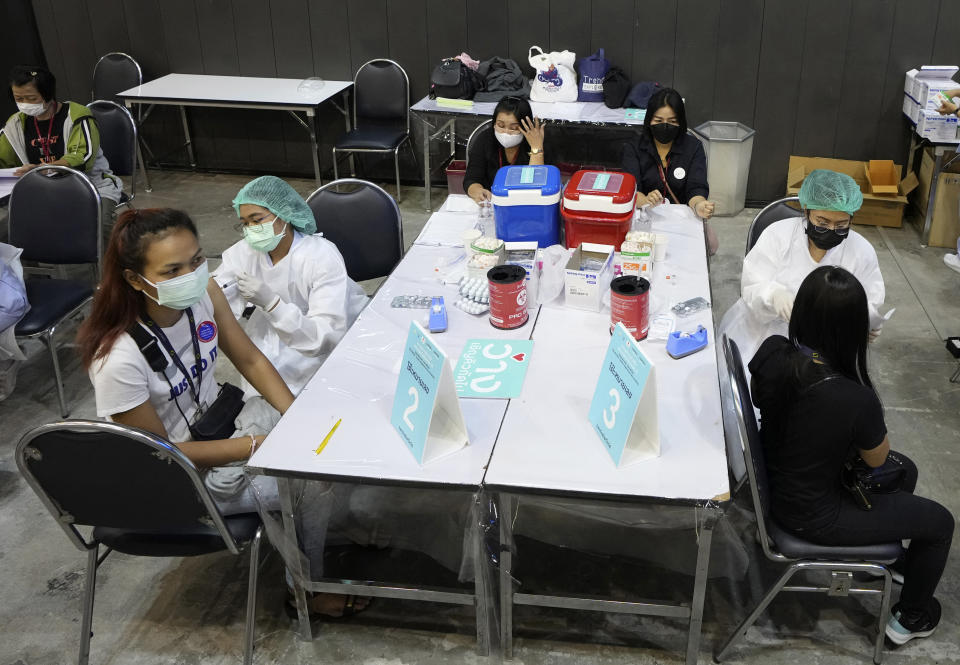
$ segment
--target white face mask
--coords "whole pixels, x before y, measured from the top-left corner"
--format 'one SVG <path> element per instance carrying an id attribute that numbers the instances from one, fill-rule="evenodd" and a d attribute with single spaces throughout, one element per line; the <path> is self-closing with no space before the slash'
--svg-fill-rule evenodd
<path id="1" fill-rule="evenodd" d="M 511 148 L 517 146 L 523 141 L 523 134 L 511 134 L 495 131 L 495 136 L 498 142 L 505 148 Z"/>
<path id="2" fill-rule="evenodd" d="M 32 117 L 36 117 L 44 113 L 46 107 L 46 103 L 38 103 L 34 104 L 24 103 L 17 103 L 17 106 L 20 112 Z"/>

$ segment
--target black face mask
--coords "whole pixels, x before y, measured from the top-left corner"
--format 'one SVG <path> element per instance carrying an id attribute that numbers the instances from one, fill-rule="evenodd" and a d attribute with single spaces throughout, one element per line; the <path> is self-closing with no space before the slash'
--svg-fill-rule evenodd
<path id="1" fill-rule="evenodd" d="M 655 140 L 662 144 L 667 144 L 672 142 L 676 139 L 680 132 L 680 128 L 679 126 L 666 123 L 661 123 L 657 124 L 651 124 L 649 128 Z"/>
<path id="2" fill-rule="evenodd" d="M 846 237 L 849 232 L 848 229 L 842 232 L 830 229 L 821 229 L 817 227 L 808 220 L 805 227 L 806 235 L 810 238 L 816 247 L 823 250 L 829 250 L 839 245 Z"/>

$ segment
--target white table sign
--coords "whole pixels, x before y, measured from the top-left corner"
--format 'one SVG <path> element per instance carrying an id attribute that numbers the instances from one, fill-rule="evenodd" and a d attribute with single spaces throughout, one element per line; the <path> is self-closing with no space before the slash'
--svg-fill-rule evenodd
<path id="1" fill-rule="evenodd" d="M 432 340 L 430 334 L 414 320 L 411 324 L 406 343 L 392 409 L 391 423 L 415 458 L 421 465 L 461 449 L 468 444 L 467 432 L 454 385 L 451 369 L 445 352 Z"/>
<path id="2" fill-rule="evenodd" d="M 657 406 L 655 367 L 643 352 L 637 342 L 622 324 L 618 322 L 611 338 L 590 407 L 589 420 L 604 446 L 618 467 L 659 456 L 660 446 Z"/>

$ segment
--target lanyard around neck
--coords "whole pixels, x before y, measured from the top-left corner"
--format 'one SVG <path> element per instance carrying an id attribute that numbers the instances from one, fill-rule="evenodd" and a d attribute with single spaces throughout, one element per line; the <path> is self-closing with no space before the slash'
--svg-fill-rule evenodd
<path id="1" fill-rule="evenodd" d="M 196 405 L 200 407 L 199 391 L 202 381 L 202 359 L 199 342 L 196 331 L 195 319 L 191 308 L 185 308 L 188 319 L 197 375 L 197 382 L 195 386 L 189 373 L 163 331 L 152 319 L 148 314 L 144 313 L 142 319 L 149 329 L 160 342 L 180 372 L 182 372 L 187 381 Z"/>
<path id="2" fill-rule="evenodd" d="M 46 163 L 53 161 L 51 152 L 49 147 L 52 134 L 52 129 L 56 116 L 55 112 L 48 122 L 48 130 L 46 139 L 44 141 L 40 128 L 39 123 L 36 117 L 33 118 L 38 140 L 41 144 L 43 155 L 43 162 Z"/>

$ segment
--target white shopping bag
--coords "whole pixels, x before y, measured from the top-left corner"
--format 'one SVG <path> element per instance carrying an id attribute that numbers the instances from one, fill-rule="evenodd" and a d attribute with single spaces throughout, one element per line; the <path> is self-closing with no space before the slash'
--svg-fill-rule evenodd
<path id="1" fill-rule="evenodd" d="M 577 100 L 578 93 L 577 86 L 577 78 L 574 68 L 576 54 L 568 51 L 544 53 L 539 46 L 533 46 L 529 49 L 528 58 L 529 62 L 536 72 L 531 87 L 530 100 L 538 102 L 573 102 Z"/>

